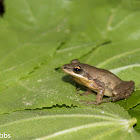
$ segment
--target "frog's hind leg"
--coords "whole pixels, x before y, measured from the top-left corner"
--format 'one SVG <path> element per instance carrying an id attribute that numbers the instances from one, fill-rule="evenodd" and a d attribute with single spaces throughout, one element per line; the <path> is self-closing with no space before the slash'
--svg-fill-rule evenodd
<path id="1" fill-rule="evenodd" d="M 113 96 L 117 97 L 118 98 L 114 98 L 113 101 L 115 101 L 127 98 L 131 95 L 134 89 L 134 83 L 135 85 L 134 81 L 125 81 L 123 82 L 117 86 L 113 89 Z"/>
<path id="2" fill-rule="evenodd" d="M 112 92 L 113 94 L 113 96 L 109 98 L 102 100 L 102 102 L 107 102 L 111 101 L 115 102 L 115 101 L 124 99 L 129 97 L 132 93 L 134 89 L 134 83 L 135 85 L 134 81 L 125 81 L 115 87 Z"/>

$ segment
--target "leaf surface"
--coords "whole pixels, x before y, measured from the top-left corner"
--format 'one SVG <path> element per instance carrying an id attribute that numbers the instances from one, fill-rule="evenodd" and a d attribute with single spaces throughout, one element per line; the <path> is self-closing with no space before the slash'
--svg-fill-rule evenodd
<path id="1" fill-rule="evenodd" d="M 140 104 L 138 105 L 134 108 L 133 108 L 128 111 L 129 113 L 132 117 L 136 117 L 138 122 L 135 126 L 134 128 L 136 128 L 134 129 L 140 133 L 140 122 L 139 124 L 140 120 Z"/>
<path id="2" fill-rule="evenodd" d="M 79 0 L 75 1 L 65 0 L 29 0 L 31 1 L 23 0 L 5 0 L 6 12 L 0 20 L 0 92 L 1 99 L 0 104 L 1 124 L 3 132 L 10 133 L 14 138 L 23 137 L 24 134 L 24 139 L 30 138 L 40 138 L 44 136 L 59 134 L 58 132 L 65 133 L 64 129 L 71 133 L 66 133 L 66 139 L 71 135 L 75 138 L 79 136 L 84 137 L 93 139 L 93 133 L 98 140 L 100 135 L 102 138 L 107 139 L 111 131 L 111 135 L 110 137 L 126 139 L 135 139 L 139 135 L 132 129 L 124 130 L 124 128 L 132 127 L 136 122 L 136 119 L 125 116 L 123 116 L 125 111 L 121 109 L 120 105 L 124 108 L 129 111 L 132 116 L 139 119 L 137 108 L 135 108 L 140 102 L 139 93 L 140 95 L 140 74 L 139 76 L 140 70 L 140 43 L 139 39 L 140 35 L 140 9 L 139 11 L 140 2 L 128 0 L 122 1 L 102 0 L 102 2 L 95 0 Z M 109 116 L 111 120 L 118 111 L 117 115 L 113 121 L 99 118 L 99 120 L 91 117 L 91 121 L 87 116 L 86 111 L 88 107 L 85 109 L 77 107 L 85 107 L 85 104 L 80 101 L 83 100 L 88 100 L 92 101 L 96 99 L 96 95 L 84 96 L 81 97 L 77 92 L 74 81 L 64 74 L 61 69 L 62 65 L 67 63 L 76 58 L 81 62 L 109 70 L 118 76 L 123 80 L 127 81 L 131 80 L 135 81 L 135 90 L 129 98 L 125 100 L 118 101 L 117 104 L 111 103 L 102 104 L 98 107 L 103 107 L 103 112 L 106 110 L 111 114 L 106 113 L 105 118 Z M 40 116 L 39 112 L 43 113 L 47 125 L 41 127 L 44 123 L 41 117 L 40 123 L 38 123 L 38 118 L 32 121 L 32 117 Z M 52 110 L 55 106 L 62 106 L 64 105 L 70 108 L 62 109 L 62 115 L 59 111 L 59 108 Z M 69 124 L 68 127 L 64 126 L 64 120 L 61 116 L 68 116 L 66 122 Z M 77 112 L 82 113 L 85 118 L 80 116 L 75 115 L 72 119 L 72 114 L 77 114 Z M 88 114 L 93 115 L 98 111 L 94 109 Z M 25 110 L 29 108 L 29 111 L 22 112 L 13 112 L 19 110 Z M 25 128 L 25 133 L 22 134 L 18 132 Z M 53 115 L 50 120 L 48 119 L 48 115 Z M 61 125 L 61 129 L 54 127 Z M 35 131 L 30 129 L 34 125 Z M 54 115 L 57 115 L 61 117 L 54 118 Z M 14 127 L 14 132 L 9 129 Z M 75 107 L 72 112 L 69 109 Z M 85 129 L 82 125 L 88 126 Z M 116 109 L 116 113 L 111 109 Z M 104 113 L 99 114 L 104 117 Z M 136 126 L 140 126 L 138 121 Z M 42 110 L 47 107 L 46 111 Z M 91 105 L 92 107 L 96 107 L 95 105 Z M 106 125 L 103 125 L 104 120 Z M 61 139 L 61 136 L 56 138 Z M 69 118 L 69 111 L 71 113 Z M 82 117 L 82 124 L 80 121 Z M 76 132 L 72 130 L 77 130 L 77 134 Z M 53 122 L 52 125 L 49 121 Z M 96 125 L 96 119 L 98 120 Z M 123 119 L 125 121 L 119 121 Z M 25 117 L 27 114 L 28 118 Z"/>
<path id="3" fill-rule="evenodd" d="M 88 139 L 111 139 L 116 137 L 123 140 L 127 139 L 131 140 L 132 139 L 137 139 L 140 135 L 134 130 L 132 126 L 136 123 L 136 119 L 135 118 L 131 118 L 128 114 L 123 108 L 118 105 L 112 104 L 112 106 L 110 102 L 110 105 L 106 106 L 102 106 L 101 108 L 89 108 L 91 107 L 83 108 L 64 108 L 66 107 L 49 109 L 38 110 L 34 110 L 22 111 L 14 112 L 10 114 L 5 114 L 0 116 L 1 122 L 0 126 L 1 130 L 1 134 L 5 132 L 10 135 L 12 139 L 36 139 L 40 140 L 49 139 L 83 139 L 81 140 Z M 22 134 L 21 132 L 22 129 Z"/>

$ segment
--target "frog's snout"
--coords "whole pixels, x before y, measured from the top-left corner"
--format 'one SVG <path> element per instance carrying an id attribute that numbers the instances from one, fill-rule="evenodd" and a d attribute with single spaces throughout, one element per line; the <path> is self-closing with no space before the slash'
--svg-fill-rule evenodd
<path id="1" fill-rule="evenodd" d="M 66 64 L 62 66 L 62 70 L 67 73 L 69 71 L 71 71 L 71 67 L 70 69 L 69 64 Z"/>
<path id="2" fill-rule="evenodd" d="M 66 64 L 62 66 L 62 69 L 70 69 L 70 68 L 69 64 Z"/>
<path id="3" fill-rule="evenodd" d="M 65 69 L 67 69 L 67 67 L 68 66 L 64 65 L 62 66 L 62 70 Z"/>

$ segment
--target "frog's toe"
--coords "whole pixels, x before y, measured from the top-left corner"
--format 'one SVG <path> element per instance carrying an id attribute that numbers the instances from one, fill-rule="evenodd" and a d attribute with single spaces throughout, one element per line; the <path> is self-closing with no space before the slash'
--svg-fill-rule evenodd
<path id="1" fill-rule="evenodd" d="M 101 102 L 97 101 L 93 101 L 93 103 L 92 102 L 89 104 L 93 104 L 97 105 L 101 104 Z"/>
<path id="2" fill-rule="evenodd" d="M 97 105 L 98 105 L 102 102 L 92 101 L 87 101 L 81 100 L 82 102 L 88 105 L 92 104 Z"/>

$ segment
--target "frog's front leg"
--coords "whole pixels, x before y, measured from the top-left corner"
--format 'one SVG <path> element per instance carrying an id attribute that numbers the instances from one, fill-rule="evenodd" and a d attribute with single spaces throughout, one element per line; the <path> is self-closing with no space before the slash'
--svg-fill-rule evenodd
<path id="1" fill-rule="evenodd" d="M 102 82 L 96 79 L 94 79 L 95 83 L 96 83 L 97 93 L 95 104 L 100 104 L 102 101 L 103 95 L 104 97 L 105 88 L 105 84 Z"/>
<path id="2" fill-rule="evenodd" d="M 91 83 L 88 83 L 93 87 L 90 87 L 91 89 L 97 91 L 96 101 L 84 101 L 88 104 L 94 104 L 98 105 L 98 104 L 102 103 L 102 99 L 104 95 L 105 89 L 104 83 L 103 83 L 98 80 L 94 79 L 93 81 L 95 82 Z M 94 84 L 93 85 L 93 83 L 94 83 Z"/>
<path id="3" fill-rule="evenodd" d="M 100 104 L 102 101 L 102 99 L 104 95 L 105 88 L 100 86 L 98 89 L 97 95 L 96 98 L 95 104 Z"/>
<path id="4" fill-rule="evenodd" d="M 81 101 L 87 104 L 93 104 L 98 105 L 102 103 L 102 100 L 104 93 L 105 90 L 104 87 L 99 87 L 96 98 L 96 101 L 83 101 L 83 100 Z"/>

